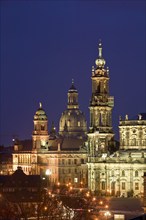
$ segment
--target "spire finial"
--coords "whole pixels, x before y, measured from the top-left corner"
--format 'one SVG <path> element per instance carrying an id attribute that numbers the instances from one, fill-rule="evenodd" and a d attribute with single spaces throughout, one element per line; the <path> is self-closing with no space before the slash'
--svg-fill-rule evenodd
<path id="1" fill-rule="evenodd" d="M 101 40 L 100 38 L 98 45 L 98 50 L 99 52 L 98 57 L 95 61 L 96 66 L 100 67 L 104 67 L 105 63 L 106 63 L 103 57 L 102 56 L 102 45 Z"/>
<path id="2" fill-rule="evenodd" d="M 72 79 L 72 86 L 74 83 L 74 79 Z"/>
<path id="3" fill-rule="evenodd" d="M 42 103 L 40 101 L 39 106 L 41 109 L 42 107 Z"/>
<path id="4" fill-rule="evenodd" d="M 99 41 L 98 46 L 99 54 L 99 58 L 102 58 L 102 42 L 100 38 Z"/>

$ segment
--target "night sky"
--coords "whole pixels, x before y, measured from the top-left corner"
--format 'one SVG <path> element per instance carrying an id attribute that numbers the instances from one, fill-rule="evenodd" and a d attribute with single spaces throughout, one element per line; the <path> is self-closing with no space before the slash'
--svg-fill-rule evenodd
<path id="1" fill-rule="evenodd" d="M 98 54 L 98 42 L 101 38 L 103 45 L 103 56 L 110 71 L 110 94 L 115 97 L 115 106 L 113 112 L 113 126 L 118 138 L 118 128 L 119 114 L 123 117 L 127 114 L 131 117 L 141 112 L 146 112 L 146 67 L 145 63 L 146 59 L 146 4 L 144 0 L 98 1 L 79 1 L 1 1 L 1 45 L 0 53 L 1 51 L 0 102 L 0 144 L 7 146 L 12 143 L 12 138 L 16 136 L 20 139 L 30 139 L 33 131 L 33 116 L 39 106 L 39 102 L 42 102 L 43 107 L 48 115 L 49 129 L 53 120 L 57 129 L 61 113 L 66 109 L 68 88 L 70 88 L 72 79 L 74 79 L 75 85 L 79 93 L 79 102 L 80 108 L 85 114 L 89 125 L 89 102 L 91 95 L 91 68 L 94 64 Z"/>

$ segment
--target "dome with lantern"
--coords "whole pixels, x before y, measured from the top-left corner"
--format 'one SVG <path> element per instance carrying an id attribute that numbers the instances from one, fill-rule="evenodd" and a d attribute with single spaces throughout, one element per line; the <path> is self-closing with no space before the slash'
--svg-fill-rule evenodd
<path id="1" fill-rule="evenodd" d="M 47 116 L 45 112 L 42 107 L 42 103 L 39 103 L 39 108 L 36 112 L 34 116 L 34 120 L 47 120 Z"/>
<path id="2" fill-rule="evenodd" d="M 79 108 L 78 101 L 78 92 L 74 85 L 74 83 L 72 80 L 72 84 L 68 92 L 68 99 L 67 110 L 64 111 L 61 116 L 59 124 L 59 134 L 65 137 L 71 137 L 82 138 L 86 137 L 87 131 L 87 123 L 85 117 L 83 113 Z"/>

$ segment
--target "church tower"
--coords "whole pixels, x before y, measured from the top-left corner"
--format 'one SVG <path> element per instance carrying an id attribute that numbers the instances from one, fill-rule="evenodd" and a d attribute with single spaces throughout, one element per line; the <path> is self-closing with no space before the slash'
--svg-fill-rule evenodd
<path id="1" fill-rule="evenodd" d="M 39 108 L 36 112 L 34 116 L 34 129 L 32 137 L 33 143 L 33 150 L 47 149 L 48 141 L 48 136 L 49 138 L 48 131 L 48 121 L 47 116 L 45 112 L 42 107 L 42 106 L 41 102 Z"/>
<path id="2" fill-rule="evenodd" d="M 112 111 L 114 104 L 114 97 L 110 96 L 109 91 L 109 71 L 108 66 L 106 69 L 105 66 L 106 62 L 103 57 L 102 52 L 102 44 L 100 40 L 98 47 L 98 57 L 95 62 L 96 66 L 92 68 L 92 78 L 91 76 L 92 84 L 92 94 L 89 108 L 90 110 L 90 124 L 88 136 L 89 144 L 89 155 L 92 156 L 102 155 L 102 153 L 107 153 L 109 148 L 110 142 L 112 141 L 114 134 L 113 135 L 112 122 Z"/>

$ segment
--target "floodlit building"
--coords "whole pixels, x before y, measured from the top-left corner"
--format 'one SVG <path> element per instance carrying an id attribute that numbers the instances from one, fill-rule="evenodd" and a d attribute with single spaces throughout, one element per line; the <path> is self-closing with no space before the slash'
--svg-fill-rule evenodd
<path id="1" fill-rule="evenodd" d="M 87 125 L 85 117 L 83 113 L 79 108 L 78 99 L 78 93 L 73 81 L 67 95 L 68 98 L 66 110 L 62 114 L 59 123 L 59 134 L 56 133 L 56 129 L 53 123 L 50 133 L 48 130 L 48 118 L 43 108 L 41 103 L 34 116 L 34 130 L 32 136 L 32 142 L 27 149 L 22 145 L 15 143 L 13 157 L 13 170 L 17 170 L 17 166 L 21 166 L 26 174 L 40 174 L 48 179 L 50 184 L 59 183 L 64 184 L 71 183 L 75 186 L 78 187 L 81 183 L 92 191 L 102 195 L 129 196 L 141 196 L 144 190 L 143 181 L 143 173 L 146 172 L 146 114 L 139 114 L 138 118 L 134 118 L 130 119 L 126 114 L 124 121 L 121 117 L 119 122 L 120 146 L 118 150 L 116 148 L 116 142 L 114 139 L 114 133 L 112 125 L 112 110 L 114 106 L 114 97 L 110 95 L 109 88 L 109 69 L 105 67 L 107 63 L 103 57 L 102 46 L 101 42 L 99 42 L 98 51 L 98 57 L 95 62 L 95 67 L 92 67 L 92 74 L 91 78 L 92 82 L 92 89 L 91 100 L 89 105 L 90 119 L 90 125 L 87 133 Z"/>
<path id="2" fill-rule="evenodd" d="M 114 139 L 114 135 L 112 127 L 112 110 L 114 103 L 114 98 L 109 95 L 109 90 L 108 86 L 109 78 L 109 70 L 105 68 L 105 61 L 102 55 L 102 47 L 100 42 L 99 44 L 99 55 L 95 62 L 97 66 L 92 68 L 92 93 L 90 105 L 90 126 L 88 136 L 88 186 L 91 191 L 95 191 L 100 194 L 104 195 L 129 196 L 139 196 L 143 194 L 143 173 L 146 172 L 146 114 L 139 114 L 138 118 L 128 119 L 128 115 L 125 116 L 125 120 L 120 119 L 119 127 L 120 139 L 120 146 L 119 150 L 111 154 L 110 153 L 115 144 Z"/>
<path id="3" fill-rule="evenodd" d="M 49 134 L 48 127 L 48 119 L 46 114 L 43 108 L 41 102 L 39 107 L 34 116 L 34 130 L 32 136 L 32 146 L 28 152 L 21 145 L 21 147 L 16 143 L 14 147 L 13 160 L 13 169 L 16 170 L 17 166 L 21 166 L 26 174 L 41 174 L 44 178 L 48 178 L 49 184 L 57 184 L 58 182 L 61 184 L 66 184 L 70 183 L 75 186 L 79 186 L 81 184 L 87 187 L 87 151 L 85 146 L 85 142 L 87 138 L 87 125 L 85 117 L 83 113 L 79 108 L 78 99 L 78 92 L 74 85 L 74 83 L 72 80 L 72 84 L 68 92 L 68 99 L 67 108 L 62 114 L 60 120 L 59 135 L 56 134 L 56 129 L 53 123 Z"/>

